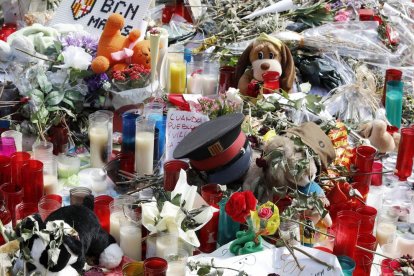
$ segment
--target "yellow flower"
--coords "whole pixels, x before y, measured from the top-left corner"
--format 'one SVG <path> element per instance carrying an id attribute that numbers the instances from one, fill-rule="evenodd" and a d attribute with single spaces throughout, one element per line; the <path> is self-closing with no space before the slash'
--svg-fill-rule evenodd
<path id="1" fill-rule="evenodd" d="M 280 224 L 280 219 L 278 207 L 272 202 L 268 201 L 260 206 L 257 210 L 251 211 L 251 219 L 253 228 L 256 233 L 262 230 L 262 226 L 264 225 L 264 229 L 267 233 L 267 235 L 273 235 L 277 230 Z"/>

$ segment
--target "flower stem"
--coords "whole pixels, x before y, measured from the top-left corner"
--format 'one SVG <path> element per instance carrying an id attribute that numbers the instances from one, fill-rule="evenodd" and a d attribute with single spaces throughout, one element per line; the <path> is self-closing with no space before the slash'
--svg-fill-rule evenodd
<path id="1" fill-rule="evenodd" d="M 298 267 L 302 272 L 304 268 L 304 267 L 301 266 L 293 250 L 284 239 L 281 239 L 285 246 L 291 254 L 295 261 Z M 280 237 L 280 233 L 279 231 L 279 235 Z"/>
<path id="2" fill-rule="evenodd" d="M 281 218 L 289 221 L 294 222 L 311 229 L 319 233 L 332 238 L 334 238 L 336 237 L 332 235 L 321 231 L 306 224 L 299 221 L 294 220 L 286 217 L 281 216 Z"/>
<path id="3" fill-rule="evenodd" d="M 293 246 L 292 248 L 295 250 L 296 250 L 300 252 L 316 262 L 325 266 L 329 268 L 329 269 L 333 269 L 333 266 L 315 257 L 303 250 L 297 247 Z"/>

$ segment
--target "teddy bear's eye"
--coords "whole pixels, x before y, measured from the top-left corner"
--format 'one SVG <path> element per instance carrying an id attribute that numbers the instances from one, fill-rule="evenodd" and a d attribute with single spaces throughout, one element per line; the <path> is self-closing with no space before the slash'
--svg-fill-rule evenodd
<path id="1" fill-rule="evenodd" d="M 263 52 L 259 52 L 258 55 L 258 59 L 263 59 L 264 55 Z"/>
<path id="2" fill-rule="evenodd" d="M 269 59 L 273 59 L 274 58 L 274 54 L 272 53 L 269 54 Z"/>

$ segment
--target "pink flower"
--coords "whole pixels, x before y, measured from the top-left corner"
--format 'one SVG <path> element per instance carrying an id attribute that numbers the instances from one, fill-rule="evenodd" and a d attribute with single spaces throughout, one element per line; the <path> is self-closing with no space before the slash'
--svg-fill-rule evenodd
<path id="1" fill-rule="evenodd" d="M 268 220 L 271 216 L 272 218 L 273 213 L 271 209 L 267 207 L 263 207 L 265 208 L 261 208 L 258 213 L 258 216 L 262 219 Z"/>
<path id="2" fill-rule="evenodd" d="M 331 5 L 327 3 L 326 2 L 325 7 L 326 12 L 328 12 L 328 14 L 331 10 Z"/>
<path id="3" fill-rule="evenodd" d="M 347 22 L 349 21 L 349 17 L 345 14 L 342 13 L 340 14 L 335 15 L 334 19 L 336 20 L 334 21 L 341 22 Z"/>

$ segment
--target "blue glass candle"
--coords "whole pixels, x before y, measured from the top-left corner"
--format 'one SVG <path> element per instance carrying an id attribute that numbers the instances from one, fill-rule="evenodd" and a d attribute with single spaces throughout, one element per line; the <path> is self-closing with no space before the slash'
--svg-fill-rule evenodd
<path id="1" fill-rule="evenodd" d="M 136 121 L 139 116 L 140 116 L 136 110 L 132 111 L 126 112 L 122 115 L 122 144 L 121 151 L 124 153 L 134 153 L 135 155 L 135 148 L 136 126 Z"/>
<path id="2" fill-rule="evenodd" d="M 155 127 L 159 130 L 158 143 L 158 155 L 156 156 L 156 160 L 160 160 L 163 155 L 165 150 L 166 136 L 166 126 L 167 116 L 163 116 L 161 120 L 156 121 L 156 123 Z"/>
<path id="3" fill-rule="evenodd" d="M 386 116 L 391 125 L 400 128 L 401 126 L 402 109 L 403 87 L 403 81 L 388 81 L 386 88 Z"/>

